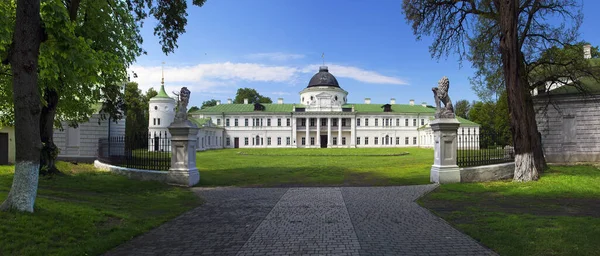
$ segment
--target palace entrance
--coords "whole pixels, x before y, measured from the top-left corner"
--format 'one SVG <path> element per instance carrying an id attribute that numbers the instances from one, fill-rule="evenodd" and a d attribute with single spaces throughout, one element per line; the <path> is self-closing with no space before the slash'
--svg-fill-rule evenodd
<path id="1" fill-rule="evenodd" d="M 327 148 L 327 143 L 328 145 L 327 140 L 328 139 L 327 135 L 321 135 L 320 138 L 320 145 L 321 143 L 320 147 L 323 148 Z"/>

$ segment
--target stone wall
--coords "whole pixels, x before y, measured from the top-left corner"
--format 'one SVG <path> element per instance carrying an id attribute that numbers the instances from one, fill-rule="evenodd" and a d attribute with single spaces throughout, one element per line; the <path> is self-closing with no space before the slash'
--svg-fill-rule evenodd
<path id="1" fill-rule="evenodd" d="M 482 182 L 500 180 L 508 179 L 512 179 L 514 175 L 514 170 L 515 166 L 514 162 L 507 163 L 490 165 L 472 167 L 468 167 L 460 168 L 460 175 L 461 183 L 472 182 Z"/>
<path id="2" fill-rule="evenodd" d="M 100 170 L 109 171 L 117 174 L 126 176 L 131 179 L 146 181 L 157 181 L 165 183 L 166 182 L 167 172 L 161 171 L 144 170 L 115 166 L 103 163 L 95 159 L 94 163 L 94 167 Z"/>
<path id="3" fill-rule="evenodd" d="M 579 95 L 553 95 L 551 99 L 552 103 L 548 104 L 548 96 L 539 96 L 534 99 L 538 128 L 541 134 L 544 151 L 547 161 L 551 163 L 580 162 L 600 162 L 600 95 L 588 96 L 584 97 Z"/>

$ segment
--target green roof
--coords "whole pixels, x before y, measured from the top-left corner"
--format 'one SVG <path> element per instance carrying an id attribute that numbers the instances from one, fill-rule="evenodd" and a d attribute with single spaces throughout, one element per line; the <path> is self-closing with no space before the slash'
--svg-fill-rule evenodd
<path id="1" fill-rule="evenodd" d="M 480 125 L 476 123 L 461 117 L 457 116 L 456 117 L 461 124 L 472 125 Z"/>
<path id="2" fill-rule="evenodd" d="M 218 112 L 218 113 L 225 112 L 231 113 L 232 112 L 293 112 L 293 108 L 294 104 L 270 104 L 260 103 L 265 107 L 265 111 L 254 111 L 254 104 L 222 104 L 195 111 L 190 113 L 191 114 L 209 113 Z M 296 104 L 296 108 L 304 108 L 304 105 Z"/>
<path id="3" fill-rule="evenodd" d="M 435 114 L 435 108 L 429 106 L 425 107 L 421 105 L 396 104 L 395 104 L 391 104 L 392 112 L 405 113 L 428 113 Z M 349 103 L 342 106 L 345 108 L 351 108 L 353 105 L 356 112 L 384 112 L 382 106 L 386 104 L 355 104 Z"/>
<path id="4" fill-rule="evenodd" d="M 565 85 L 553 90 L 548 93 L 540 93 L 536 96 L 542 96 L 550 94 L 553 95 L 561 95 L 588 94 L 600 94 L 600 83 L 589 77 L 585 77 L 579 80 L 581 81 L 580 89 L 572 85 Z M 592 66 L 600 68 L 600 59 L 590 59 Z"/>
<path id="5" fill-rule="evenodd" d="M 211 119 L 209 118 L 188 118 L 191 122 L 195 123 L 198 127 L 201 127 L 206 124 L 210 122 Z"/>
<path id="6" fill-rule="evenodd" d="M 301 104 L 267 104 L 261 103 L 265 107 L 265 111 L 254 111 L 254 104 L 221 104 L 192 112 L 189 114 L 214 113 L 252 112 L 293 112 L 293 107 L 294 105 L 298 108 L 305 108 L 305 106 Z M 429 106 L 425 107 L 418 105 L 413 106 L 405 104 L 392 104 L 392 112 L 401 113 L 435 113 L 435 108 Z M 354 106 L 356 112 L 364 112 L 368 113 L 375 112 L 384 112 L 382 106 L 385 104 L 344 104 L 342 108 L 350 108 Z"/>
<path id="7" fill-rule="evenodd" d="M 166 92 L 164 88 L 164 85 L 161 85 L 161 87 L 157 95 L 154 97 L 152 98 L 170 98 Z"/>

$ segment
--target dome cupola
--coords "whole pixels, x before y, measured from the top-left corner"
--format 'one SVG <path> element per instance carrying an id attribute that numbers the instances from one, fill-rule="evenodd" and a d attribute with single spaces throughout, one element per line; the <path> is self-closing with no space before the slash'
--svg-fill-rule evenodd
<path id="1" fill-rule="evenodd" d="M 322 86 L 335 87 L 340 88 L 340 87 L 336 78 L 330 73 L 329 74 L 328 67 L 326 66 L 320 66 L 319 71 L 319 72 L 314 75 L 310 80 L 308 85 L 307 88 Z"/>

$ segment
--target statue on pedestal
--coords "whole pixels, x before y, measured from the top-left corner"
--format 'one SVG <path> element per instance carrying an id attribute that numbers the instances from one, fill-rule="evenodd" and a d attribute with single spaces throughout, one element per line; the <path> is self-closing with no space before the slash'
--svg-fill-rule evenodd
<path id="1" fill-rule="evenodd" d="M 179 99 L 177 103 L 177 110 L 174 121 L 175 123 L 184 122 L 188 120 L 187 111 L 187 107 L 188 105 L 191 92 L 186 88 L 188 87 L 182 87 L 179 94 L 178 95 Z"/>
<path id="2" fill-rule="evenodd" d="M 449 86 L 449 79 L 445 76 L 440 79 L 438 83 L 438 87 L 433 87 L 432 90 L 434 94 L 434 98 L 436 106 L 435 118 L 455 118 L 453 106 L 450 98 L 448 94 Z M 444 104 L 444 108 L 440 107 L 442 102 Z"/>

